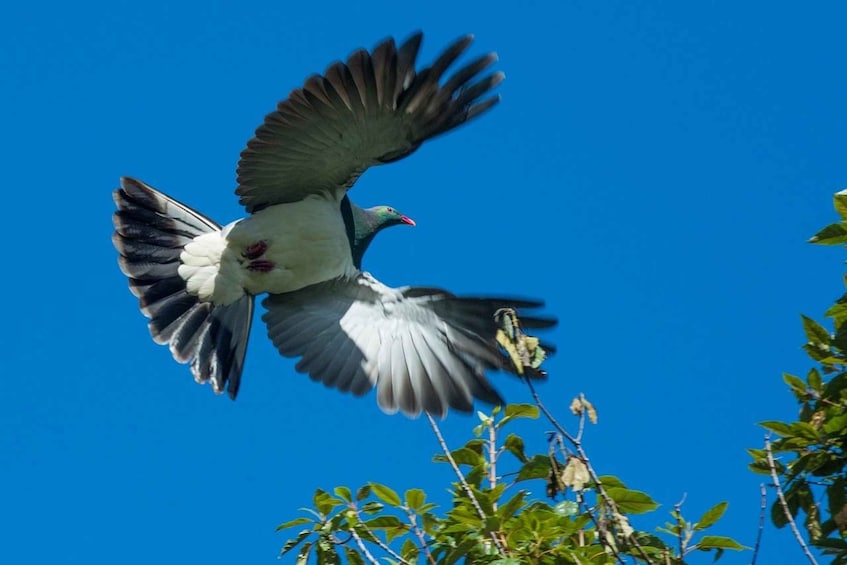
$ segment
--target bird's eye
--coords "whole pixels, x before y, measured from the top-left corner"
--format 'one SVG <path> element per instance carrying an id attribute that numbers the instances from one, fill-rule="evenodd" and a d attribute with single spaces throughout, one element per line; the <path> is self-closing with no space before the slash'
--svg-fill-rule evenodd
<path id="1" fill-rule="evenodd" d="M 395 212 L 393 208 L 389 207 L 388 206 L 387 210 L 389 213 L 393 213 Z"/>

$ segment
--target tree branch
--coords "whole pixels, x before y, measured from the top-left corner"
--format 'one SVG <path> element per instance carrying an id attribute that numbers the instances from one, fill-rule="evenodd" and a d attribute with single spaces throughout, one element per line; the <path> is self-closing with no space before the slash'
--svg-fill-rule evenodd
<path id="1" fill-rule="evenodd" d="M 351 533 L 364 557 L 373 565 L 379 565 L 379 563 L 369 551 L 361 538 L 355 528 L 351 528 Z"/>
<path id="2" fill-rule="evenodd" d="M 683 495 L 682 500 L 674 505 L 674 509 L 676 514 L 678 533 L 679 555 L 681 560 L 683 559 L 686 553 L 686 543 L 683 530 L 685 523 L 682 517 L 682 513 L 681 509 L 686 499 L 687 495 Z"/>
<path id="3" fill-rule="evenodd" d="M 573 445 L 578 457 L 586 467 L 598 493 L 606 506 L 617 513 L 617 506 L 605 490 L 588 458 L 586 453 L 582 447 L 580 439 L 573 436 L 564 428 L 546 407 L 541 400 L 530 378 L 525 378 L 535 403 L 544 414 L 557 431 Z M 630 534 L 627 538 L 639 555 L 646 563 L 651 564 L 652 562 L 647 554 L 637 541 L 634 534 Z"/>
<path id="4" fill-rule="evenodd" d="M 491 422 L 488 426 L 489 430 L 488 446 L 489 464 L 489 484 L 491 489 L 495 488 L 497 480 L 496 469 L 497 454 L 496 443 L 496 430 L 492 417 Z"/>
<path id="5" fill-rule="evenodd" d="M 762 538 L 765 522 L 765 515 L 767 504 L 767 492 L 764 483 L 760 484 L 760 491 L 761 499 L 758 529 L 756 540 L 750 565 L 755 565 L 758 555 Z"/>
<path id="6" fill-rule="evenodd" d="M 427 561 L 433 565 L 438 565 L 430 551 L 424 536 L 424 532 L 418 526 L 415 513 L 410 508 L 404 508 L 407 514 L 412 528 L 421 545 L 421 548 L 427 557 Z"/>
<path id="7" fill-rule="evenodd" d="M 789 525 L 798 543 L 811 564 L 817 565 L 816 561 L 804 540 L 794 520 L 784 495 L 778 475 L 776 471 L 776 466 L 771 447 L 770 436 L 766 434 L 765 439 L 765 449 L 771 477 L 773 481 L 779 501 Z"/>
<path id="8" fill-rule="evenodd" d="M 456 475 L 480 518 L 484 524 L 487 518 L 472 490 L 454 459 L 434 419 L 428 412 L 424 412 L 446 457 L 451 465 Z M 506 551 L 497 535 L 492 531 L 487 532 L 502 556 L 506 558 Z"/>
<path id="9" fill-rule="evenodd" d="M 357 527 L 362 527 L 368 534 L 375 544 L 379 546 L 384 551 L 401 563 L 405 565 L 412 565 L 408 561 L 404 559 L 380 539 L 364 522 L 358 509 L 354 507 L 353 509 L 358 522 L 356 526 L 351 528 L 351 532 L 356 536 L 358 541 L 358 535 L 355 529 Z"/>

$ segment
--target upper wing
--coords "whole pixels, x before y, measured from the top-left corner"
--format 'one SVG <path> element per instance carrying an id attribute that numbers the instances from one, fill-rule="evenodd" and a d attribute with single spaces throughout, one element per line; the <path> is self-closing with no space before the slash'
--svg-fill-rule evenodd
<path id="1" fill-rule="evenodd" d="M 354 280 L 340 279 L 319 284 L 291 293 L 270 296 L 262 302 L 268 311 L 262 316 L 268 327 L 269 336 L 282 355 L 301 358 L 295 369 L 328 386 L 361 395 L 376 386 L 378 404 L 385 412 L 393 413 L 399 410 L 413 417 L 423 411 L 442 417 L 450 407 L 462 411 L 471 411 L 474 398 L 493 404 L 503 403 L 501 397 L 485 377 L 485 369 L 511 369 L 511 365 L 497 348 L 494 312 L 502 307 L 531 308 L 542 306 L 537 302 L 492 298 L 461 298 L 439 289 L 406 287 L 393 290 L 364 273 Z M 527 328 L 548 327 L 556 323 L 552 320 L 522 316 L 521 320 Z"/>
<path id="2" fill-rule="evenodd" d="M 362 49 L 351 54 L 346 63 L 336 62 L 328 67 L 323 76 L 313 75 L 268 115 L 242 153 L 237 169 L 240 201 L 251 213 L 271 205 L 301 200 L 311 193 L 347 190 L 369 166 L 396 160 L 408 155 L 428 139 L 450 130 L 484 112 L 498 102 L 498 96 L 482 99 L 503 79 L 503 73 L 495 73 L 479 79 L 479 74 L 497 59 L 493 53 L 479 57 L 451 75 L 442 85 L 440 81 L 446 70 L 465 50 L 472 41 L 472 36 L 463 37 L 449 46 L 432 65 L 416 72 L 415 66 L 422 35 L 418 32 L 397 48 L 393 39 L 384 40 L 370 53 Z"/>

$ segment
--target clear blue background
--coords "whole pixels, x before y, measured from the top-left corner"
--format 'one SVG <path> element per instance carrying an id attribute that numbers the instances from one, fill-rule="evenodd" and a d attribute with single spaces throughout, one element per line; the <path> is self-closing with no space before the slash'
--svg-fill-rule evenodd
<path id="1" fill-rule="evenodd" d="M 423 487 L 444 504 L 451 471 L 429 463 L 437 445 L 427 422 L 380 414 L 373 395 L 357 400 L 311 382 L 273 350 L 257 318 L 240 398 L 234 403 L 193 383 L 187 370 L 152 342 L 110 246 L 112 191 L 121 175 L 134 175 L 226 223 L 243 215 L 233 194 L 237 156 L 264 115 L 307 76 L 360 46 L 423 29 L 425 62 L 461 33 L 475 33 L 472 55 L 496 49 L 505 73 L 501 105 L 478 122 L 427 145 L 407 161 L 367 172 L 352 194 L 360 205 L 391 204 L 417 220 L 419 227 L 382 233 L 366 259 L 366 267 L 387 283 L 439 285 L 459 293 L 497 293 L 543 297 L 562 324 L 547 337 L 560 345 L 541 391 L 551 408 L 563 415 L 571 398 L 582 391 L 599 407 L 600 423 L 587 431 L 587 450 L 600 473 L 617 475 L 662 503 L 655 524 L 682 498 L 692 520 L 721 499 L 731 504 L 717 531 L 754 545 L 762 477 L 748 473 L 745 448 L 762 445 L 761 419 L 793 419 L 797 407 L 780 380 L 783 370 L 803 374 L 811 365 L 802 352 L 801 312 L 817 317 L 841 292 L 842 252 L 804 243 L 818 228 L 834 219 L 830 194 L 847 186 L 843 3 L 748 2 L 579 2 L 202 2 L 14 3 L 0 17 L 0 64 L 4 221 L 2 381 L 0 404 L 0 561 L 7 563 L 272 563 L 286 537 L 273 529 L 309 504 L 314 488 L 377 481 L 402 488 Z M 767 527 L 759 563 L 799 563 L 804 559 L 789 533 Z M 476 418 L 452 414 L 443 429 L 454 446 L 465 440 Z M 494 374 L 496 386 L 514 403 L 531 400 L 518 380 Z M 534 447 L 543 450 L 545 423 L 528 429 Z M 748 563 L 748 553 L 726 555 L 725 563 Z"/>

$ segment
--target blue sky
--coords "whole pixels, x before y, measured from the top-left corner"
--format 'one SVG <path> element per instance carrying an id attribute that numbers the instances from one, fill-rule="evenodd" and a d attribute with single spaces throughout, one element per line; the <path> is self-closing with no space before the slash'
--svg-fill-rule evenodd
<path id="1" fill-rule="evenodd" d="M 781 381 L 781 372 L 806 373 L 800 312 L 817 318 L 842 291 L 843 252 L 804 243 L 818 228 L 834 219 L 830 194 L 847 186 L 843 3 L 823 2 L 799 9 L 792 3 L 580 2 L 353 3 L 205 2 L 14 3 L 0 19 L 0 58 L 6 223 L 4 393 L 0 399 L 0 560 L 10 563 L 273 563 L 285 536 L 273 528 L 309 504 L 313 489 L 378 481 L 400 488 L 423 487 L 444 504 L 450 469 L 428 463 L 438 447 L 426 421 L 381 414 L 372 395 L 357 400 L 313 383 L 273 350 L 256 318 L 239 401 L 216 397 L 151 340 L 110 245 L 113 188 L 121 175 L 134 175 L 225 223 L 243 215 L 233 192 L 238 154 L 264 115 L 307 76 L 358 47 L 424 30 L 423 60 L 460 34 L 475 33 L 472 55 L 496 49 L 505 78 L 501 104 L 483 119 L 425 146 L 402 163 L 367 172 L 352 195 L 360 205 L 390 204 L 417 220 L 418 227 L 384 232 L 370 250 L 364 265 L 387 284 L 437 285 L 459 293 L 542 297 L 561 322 L 547 337 L 560 347 L 541 392 L 551 409 L 563 414 L 571 398 L 583 391 L 599 410 L 601 423 L 588 431 L 586 446 L 596 468 L 652 495 L 668 512 L 682 497 L 692 519 L 722 499 L 731 505 L 718 530 L 752 546 L 755 538 L 761 477 L 748 473 L 745 448 L 761 446 L 760 420 L 793 418 L 796 406 Z M 760 563 L 801 562 L 802 555 L 787 531 L 766 530 Z M 452 414 L 442 427 L 453 445 L 465 440 L 476 418 Z M 521 382 L 496 374 L 492 380 L 511 402 L 531 400 Z M 725 563 L 748 563 L 750 553 L 725 556 Z M 538 425 L 532 443 L 542 449 L 544 424 Z"/>

